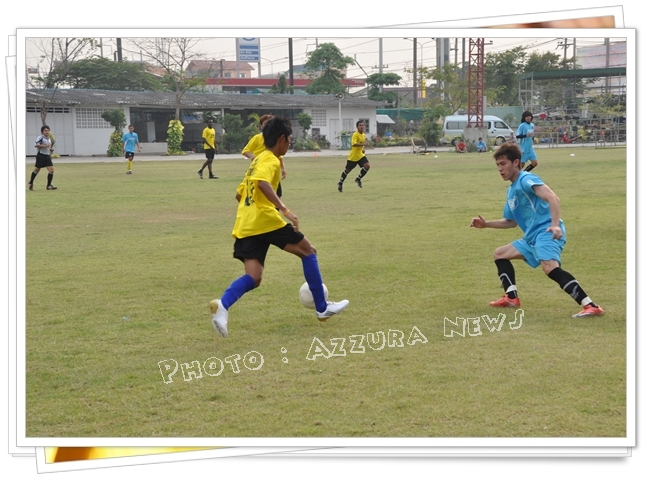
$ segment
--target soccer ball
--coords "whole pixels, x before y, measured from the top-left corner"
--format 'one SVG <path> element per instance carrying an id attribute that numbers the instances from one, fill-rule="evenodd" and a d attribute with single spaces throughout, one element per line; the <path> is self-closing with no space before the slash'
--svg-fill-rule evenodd
<path id="1" fill-rule="evenodd" d="M 299 299 L 302 305 L 307 308 L 314 309 L 315 305 L 311 290 L 310 290 L 307 281 L 301 287 L 299 291 Z M 327 287 L 323 284 L 324 294 L 326 301 L 328 297 L 328 291 Z"/>

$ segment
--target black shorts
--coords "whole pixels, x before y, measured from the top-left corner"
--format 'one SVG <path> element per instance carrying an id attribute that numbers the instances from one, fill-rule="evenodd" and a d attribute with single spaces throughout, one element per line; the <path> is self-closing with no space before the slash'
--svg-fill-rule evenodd
<path id="1" fill-rule="evenodd" d="M 366 156 L 363 156 L 361 159 L 356 162 L 355 161 L 347 160 L 346 166 L 345 169 L 348 173 L 358 165 L 362 167 L 369 162 Z"/>
<path id="2" fill-rule="evenodd" d="M 127 159 L 131 159 L 131 161 L 134 157 L 134 152 L 125 151 L 125 158 Z"/>
<path id="3" fill-rule="evenodd" d="M 210 149 L 205 149 L 205 152 L 207 160 L 213 160 L 214 158 L 215 151 L 216 150 L 208 148 Z"/>
<path id="4" fill-rule="evenodd" d="M 277 230 L 262 234 L 243 238 L 236 238 L 234 246 L 234 258 L 243 261 L 247 259 L 258 259 L 262 266 L 265 264 L 266 255 L 271 244 L 283 250 L 287 244 L 297 244 L 304 239 L 304 235 L 300 232 L 295 230 L 291 224 L 287 225 Z"/>
<path id="5" fill-rule="evenodd" d="M 35 168 L 36 167 L 37 168 L 52 167 L 53 165 L 50 155 L 46 155 L 39 152 L 38 152 L 36 156 Z"/>

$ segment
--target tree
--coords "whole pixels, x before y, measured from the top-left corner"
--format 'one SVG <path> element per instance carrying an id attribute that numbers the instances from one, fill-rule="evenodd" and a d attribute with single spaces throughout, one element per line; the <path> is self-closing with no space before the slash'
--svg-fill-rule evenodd
<path id="1" fill-rule="evenodd" d="M 240 115 L 236 115 L 228 113 L 218 120 L 225 132 L 222 138 L 223 149 L 229 153 L 240 152 L 249 140 L 250 136 L 250 131 L 243 127 L 243 121 Z"/>
<path id="2" fill-rule="evenodd" d="M 122 138 L 122 130 L 126 123 L 126 118 L 124 112 L 118 108 L 113 110 L 107 110 L 102 113 L 101 116 L 104 120 L 112 125 L 116 129 L 111 133 L 109 146 L 107 152 L 107 157 L 117 157 L 121 156 L 123 151 Z"/>
<path id="3" fill-rule="evenodd" d="M 435 85 L 431 88 L 427 88 L 431 93 L 428 103 L 431 107 L 442 107 L 445 114 L 450 114 L 458 110 L 467 108 L 468 88 L 467 78 L 462 78 L 460 74 L 460 68 L 456 65 L 447 63 L 441 69 L 425 67 L 419 69 L 420 73 L 426 79 L 435 80 Z"/>
<path id="4" fill-rule="evenodd" d="M 65 82 L 73 63 L 78 59 L 92 54 L 98 44 L 95 38 L 51 38 L 49 39 L 29 39 L 40 53 L 40 59 L 37 73 L 33 75 L 28 75 L 28 83 L 35 88 L 40 88 L 44 90 L 41 94 L 40 107 L 41 124 L 46 125 L 48 106 L 60 85 Z"/>
<path id="5" fill-rule="evenodd" d="M 307 137 L 307 132 L 311 127 L 313 120 L 311 116 L 308 114 L 303 112 L 298 114 L 297 118 L 298 122 L 302 128 L 303 130 L 303 137 Z"/>
<path id="6" fill-rule="evenodd" d="M 488 53 L 485 58 L 484 66 L 485 88 L 490 89 L 493 93 L 488 96 L 490 104 L 509 105 L 519 105 L 519 85 L 518 78 L 524 71 L 527 55 L 525 51 L 527 47 L 523 46 L 519 46 L 499 53 Z"/>
<path id="7" fill-rule="evenodd" d="M 383 101 L 392 104 L 396 104 L 399 95 L 395 92 L 381 92 L 382 86 L 399 85 L 402 78 L 397 73 L 376 73 L 367 77 L 365 81 L 369 86 L 368 93 L 368 99 L 378 101 Z"/>
<path id="8" fill-rule="evenodd" d="M 164 75 L 163 79 L 167 89 L 175 93 L 175 120 L 179 121 L 181 117 L 181 100 L 185 93 L 206 84 L 207 75 L 190 77 L 184 69 L 192 59 L 202 59 L 202 55 L 194 52 L 195 47 L 201 39 L 197 38 L 129 38 L 125 50 L 129 52 L 137 53 L 153 62 L 156 66 L 162 70 Z"/>
<path id="9" fill-rule="evenodd" d="M 283 73 L 279 78 L 277 83 L 272 86 L 269 92 L 276 94 L 288 94 L 293 91 L 293 87 L 287 85 L 286 77 Z"/>
<path id="10" fill-rule="evenodd" d="M 105 58 L 95 57 L 73 62 L 64 83 L 74 88 L 125 91 L 161 91 L 165 89 L 163 83 L 154 75 L 146 71 L 146 64 L 126 61 L 116 62 Z"/>
<path id="11" fill-rule="evenodd" d="M 355 61 L 351 58 L 343 55 L 337 46 L 332 43 L 322 43 L 312 52 L 307 54 L 308 60 L 305 66 L 307 76 L 313 79 L 311 83 L 306 90 L 309 94 L 330 94 L 347 93 L 342 81 L 345 77 L 343 71 L 350 65 L 354 65 Z"/>

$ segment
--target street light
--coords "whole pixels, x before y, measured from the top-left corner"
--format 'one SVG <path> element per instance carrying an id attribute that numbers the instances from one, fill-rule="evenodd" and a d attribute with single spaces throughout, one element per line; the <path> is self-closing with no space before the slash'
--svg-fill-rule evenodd
<path id="1" fill-rule="evenodd" d="M 271 71 L 271 77 L 273 74 L 273 63 L 286 59 L 288 59 L 288 56 L 273 60 L 268 60 L 267 58 L 261 57 L 260 58 L 259 67 L 259 71 L 261 66 L 261 60 L 264 60 L 270 63 Z M 260 71 L 259 72 L 259 76 L 261 76 L 261 71 Z"/>

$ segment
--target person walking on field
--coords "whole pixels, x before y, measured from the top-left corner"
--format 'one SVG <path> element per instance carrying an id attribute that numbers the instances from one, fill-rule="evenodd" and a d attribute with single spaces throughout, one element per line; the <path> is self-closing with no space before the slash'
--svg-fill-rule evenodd
<path id="1" fill-rule="evenodd" d="M 521 259 L 533 268 L 541 266 L 545 274 L 554 281 L 583 308 L 572 318 L 603 315 L 603 309 L 592 301 L 575 278 L 561 267 L 561 254 L 566 242 L 566 234 L 564 224 L 560 217 L 560 205 L 559 198 L 537 175 L 521 170 L 520 163 L 522 153 L 517 144 L 505 143 L 493 155 L 500 175 L 504 181 L 510 181 L 502 219 L 487 221 L 480 215 L 471 220 L 470 227 L 481 228 L 514 228 L 518 225 L 523 232 L 523 237 L 507 245 L 497 248 L 493 254 L 499 277 L 505 293 L 499 300 L 491 302 L 489 306 L 500 307 L 520 307 L 514 268 L 510 260 Z"/>
<path id="2" fill-rule="evenodd" d="M 360 172 L 355 179 L 355 183 L 362 189 L 362 179 L 368 172 L 370 168 L 370 164 L 365 154 L 365 148 L 368 144 L 364 132 L 365 128 L 365 124 L 363 120 L 359 120 L 356 124 L 357 131 L 353 133 L 351 141 L 351 149 L 346 164 L 345 169 L 342 173 L 339 181 L 337 185 L 339 193 L 343 192 L 343 183 L 350 172 L 357 166 L 361 167 Z"/>
<path id="3" fill-rule="evenodd" d="M 132 174 L 132 163 L 134 158 L 136 145 L 139 153 L 141 151 L 141 147 L 137 133 L 134 132 L 134 128 L 133 124 L 128 126 L 129 132 L 125 133 L 121 139 L 123 146 L 124 155 L 127 160 L 127 169 L 126 174 Z"/>
<path id="4" fill-rule="evenodd" d="M 52 142 L 50 138 L 50 130 L 49 126 L 45 125 L 41 127 L 41 133 L 35 141 L 35 148 L 37 148 L 37 152 L 35 164 L 35 168 L 31 175 L 30 181 L 28 185 L 29 190 L 33 192 L 33 184 L 35 179 L 41 168 L 45 168 L 48 170 L 46 190 L 55 190 L 58 188 L 51 184 L 54 174 L 54 170 L 51 155 L 54 150 L 52 146 Z"/>
<path id="5" fill-rule="evenodd" d="M 217 151 L 215 139 L 216 133 L 213 127 L 213 121 L 208 119 L 207 126 L 201 134 L 204 141 L 204 148 L 206 160 L 202 167 L 198 172 L 200 179 L 203 179 L 203 170 L 208 167 L 209 179 L 218 179 L 218 177 L 212 174 L 212 164 L 214 160 L 214 156 Z"/>

